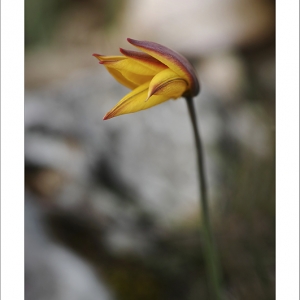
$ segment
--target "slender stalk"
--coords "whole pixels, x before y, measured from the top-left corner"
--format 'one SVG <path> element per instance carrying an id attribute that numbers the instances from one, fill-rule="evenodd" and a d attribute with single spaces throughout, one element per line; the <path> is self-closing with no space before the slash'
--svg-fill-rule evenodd
<path id="1" fill-rule="evenodd" d="M 209 212 L 207 196 L 207 187 L 205 173 L 203 154 L 202 145 L 199 131 L 197 121 L 195 110 L 192 98 L 186 96 L 186 100 L 190 117 L 191 118 L 195 141 L 197 153 L 197 158 L 199 178 L 199 186 L 201 198 L 200 202 L 201 208 L 201 219 L 203 223 L 203 228 L 205 247 L 205 255 L 207 266 L 207 270 L 209 278 L 211 290 L 211 299 L 217 300 L 221 300 L 221 281 L 220 268 L 215 247 L 211 228 Z"/>

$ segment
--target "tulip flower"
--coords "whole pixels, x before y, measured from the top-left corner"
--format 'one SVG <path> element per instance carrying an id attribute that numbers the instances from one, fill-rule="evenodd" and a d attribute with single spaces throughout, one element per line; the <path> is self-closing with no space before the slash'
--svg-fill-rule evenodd
<path id="1" fill-rule="evenodd" d="M 191 97 L 196 96 L 199 92 L 199 83 L 194 70 L 190 63 L 182 56 L 178 53 L 166 47 L 156 43 L 147 41 L 140 41 L 128 38 L 128 42 L 143 52 L 127 50 L 120 48 L 120 51 L 124 56 L 106 56 L 97 54 L 93 54 L 108 71 L 118 82 L 132 90 L 122 99 L 104 116 L 104 120 L 109 119 L 124 114 L 132 113 L 149 108 L 164 102 L 170 99 L 176 99 L 180 97 Z"/>

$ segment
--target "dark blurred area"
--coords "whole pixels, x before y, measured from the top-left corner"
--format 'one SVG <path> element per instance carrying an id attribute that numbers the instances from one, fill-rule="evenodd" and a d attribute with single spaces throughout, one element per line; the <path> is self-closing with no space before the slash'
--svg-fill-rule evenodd
<path id="1" fill-rule="evenodd" d="M 195 99 L 200 127 L 203 138 L 213 228 L 223 272 L 223 299 L 264 300 L 275 298 L 275 1 L 261 0 L 192 0 L 183 2 L 151 0 L 72 0 L 26 0 L 25 5 L 25 269 L 25 300 L 103 300 L 168 299 L 177 300 L 209 299 L 201 233 L 195 150 L 190 121 L 184 100 L 169 101 L 148 110 L 102 122 L 103 117 L 128 91 L 111 77 L 91 54 L 96 53 L 115 55 L 120 47 L 131 48 L 126 41 L 127 37 L 161 43 L 185 55 L 194 65 L 202 85 L 202 91 Z"/>

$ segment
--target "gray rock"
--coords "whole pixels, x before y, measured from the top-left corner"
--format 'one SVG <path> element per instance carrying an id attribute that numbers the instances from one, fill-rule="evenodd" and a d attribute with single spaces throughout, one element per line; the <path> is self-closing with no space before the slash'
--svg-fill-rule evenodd
<path id="1" fill-rule="evenodd" d="M 25 146 L 25 155 L 28 163 L 58 170 L 66 175 L 69 180 L 56 199 L 59 205 L 77 205 L 86 198 L 97 199 L 91 196 L 91 183 L 101 180 L 110 185 L 111 190 L 124 190 L 127 197 L 136 199 L 140 206 L 154 216 L 162 224 L 182 220 L 191 215 L 195 215 L 199 209 L 197 180 L 196 159 L 193 136 L 185 102 L 183 99 L 171 100 L 145 111 L 119 117 L 106 121 L 101 121 L 104 114 L 116 104 L 128 91 L 113 80 L 103 68 L 78 73 L 64 82 L 37 90 L 26 91 L 25 110 L 26 139 Z M 267 155 L 269 146 L 268 129 L 264 127 L 262 122 L 245 102 L 241 108 L 226 112 L 224 103 L 211 95 L 209 90 L 205 85 L 200 96 L 195 98 L 196 107 L 203 140 L 210 199 L 216 199 L 222 195 L 218 182 L 219 170 L 217 155 L 218 144 L 223 138 L 224 130 L 234 139 L 257 154 Z M 220 113 L 232 116 L 225 120 Z"/>
<path id="2" fill-rule="evenodd" d="M 70 250 L 52 241 L 44 227 L 43 221 L 44 215 L 43 211 L 36 205 L 35 200 L 31 195 L 27 193 L 25 205 L 25 300 L 110 300 L 114 299 L 108 288 L 101 280 L 89 264 Z"/>

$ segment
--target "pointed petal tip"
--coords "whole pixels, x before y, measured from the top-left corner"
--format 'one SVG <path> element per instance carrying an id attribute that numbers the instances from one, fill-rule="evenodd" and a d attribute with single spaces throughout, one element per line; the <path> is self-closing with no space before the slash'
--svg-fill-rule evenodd
<path id="1" fill-rule="evenodd" d="M 120 53 L 125 54 L 122 52 L 126 52 L 126 50 L 120 47 L 119 49 Z"/>
<path id="2" fill-rule="evenodd" d="M 110 113 L 112 112 L 108 112 L 108 114 L 107 112 L 103 118 L 103 120 L 107 120 L 112 118 L 115 116 Z"/>
<path id="3" fill-rule="evenodd" d="M 119 49 L 120 53 L 121 53 L 126 56 L 128 54 L 128 50 L 125 49 L 120 47 Z"/>
<path id="4" fill-rule="evenodd" d="M 127 40 L 129 43 L 134 45 L 135 42 L 137 42 L 137 40 L 131 38 L 127 38 Z"/>
<path id="5" fill-rule="evenodd" d="M 91 55 L 93 56 L 97 59 L 99 60 L 99 64 L 102 64 L 102 60 L 101 62 L 100 57 L 102 55 L 95 53 Z"/>

